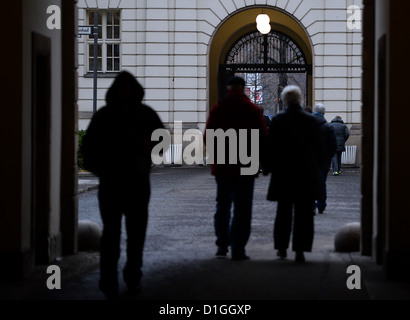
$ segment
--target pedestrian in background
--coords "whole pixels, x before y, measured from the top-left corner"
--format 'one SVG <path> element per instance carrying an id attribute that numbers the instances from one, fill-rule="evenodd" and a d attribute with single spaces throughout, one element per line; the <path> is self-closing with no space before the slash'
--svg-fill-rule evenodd
<path id="1" fill-rule="evenodd" d="M 331 122 L 330 124 L 335 132 L 337 145 L 335 154 L 332 158 L 332 165 L 333 175 L 339 175 L 341 172 L 341 160 L 342 154 L 345 150 L 345 143 L 348 139 L 350 134 L 347 127 L 340 116 L 336 116 Z"/>
<path id="2" fill-rule="evenodd" d="M 130 293 L 138 291 L 142 274 L 143 250 L 145 239 L 148 215 L 148 207 L 150 195 L 150 185 L 151 151 L 154 146 L 151 142 L 152 131 L 164 127 L 155 111 L 142 103 L 144 90 L 131 73 L 123 71 L 116 78 L 106 94 L 106 106 L 102 108 L 94 115 L 85 135 L 83 143 L 84 168 L 99 177 L 99 186 L 98 197 L 103 226 L 100 251 L 100 277 L 99 288 L 109 299 L 118 297 L 118 262 L 120 255 L 121 221 L 124 214 L 127 236 L 127 261 L 123 271 L 123 278 Z"/>
<path id="3" fill-rule="evenodd" d="M 324 104 L 316 104 L 313 109 L 313 115 L 319 123 L 321 131 L 323 141 L 324 145 L 324 161 L 322 167 L 320 168 L 321 190 L 319 198 L 315 202 L 315 213 L 316 209 L 320 215 L 325 211 L 327 204 L 327 178 L 329 170 L 330 170 L 331 160 L 336 150 L 336 139 L 335 134 L 332 127 L 326 120 L 324 116 L 326 111 Z"/>
<path id="4" fill-rule="evenodd" d="M 293 224 L 292 250 L 296 252 L 295 261 L 300 262 L 305 262 L 304 252 L 309 252 L 312 248 L 314 233 L 314 218 L 313 213 L 314 201 L 319 195 L 321 182 L 319 170 L 323 161 L 323 146 L 319 124 L 314 117 L 303 110 L 301 106 L 302 102 L 302 92 L 298 86 L 286 86 L 280 95 L 286 109 L 272 118 L 269 133 L 266 156 L 263 160 L 263 167 L 271 176 L 268 192 L 267 199 L 271 201 L 277 201 L 277 211 L 273 230 L 274 244 L 278 257 L 286 258 Z M 303 171 L 299 170 L 303 163 Z"/>
<path id="5" fill-rule="evenodd" d="M 303 109 L 308 113 L 312 114 L 313 112 L 312 107 L 307 105 L 308 106 L 304 106 Z"/>
<path id="6" fill-rule="evenodd" d="M 249 259 L 245 249 L 251 230 L 252 206 L 253 199 L 254 181 L 258 172 L 254 175 L 241 175 L 241 167 L 243 167 L 238 158 L 237 164 L 229 164 L 229 147 L 225 148 L 225 164 L 215 163 L 211 165 L 211 172 L 215 177 L 217 186 L 216 211 L 214 218 L 214 225 L 217 249 L 216 256 L 223 257 L 227 255 L 229 246 L 231 249 L 231 259 L 236 260 L 245 260 Z M 207 122 L 206 129 L 221 129 L 225 132 L 229 129 L 234 129 L 238 138 L 240 129 L 247 129 L 249 135 L 252 129 L 259 129 L 260 144 L 262 145 L 267 136 L 267 130 L 261 109 L 244 94 L 245 82 L 243 78 L 234 76 L 227 82 L 227 95 L 212 108 Z M 215 144 L 215 150 L 209 151 L 214 153 L 216 159 L 217 142 Z M 231 218 L 231 207 L 233 203 L 233 214 Z M 251 140 L 248 134 L 248 144 Z M 238 149 L 246 146 L 239 145 Z M 259 150 L 264 148 L 260 145 Z M 251 150 L 248 145 L 247 150 Z"/>
<path id="7" fill-rule="evenodd" d="M 270 123 L 271 121 L 269 116 L 268 115 L 264 115 L 263 118 L 265 122 L 266 127 L 269 129 Z"/>

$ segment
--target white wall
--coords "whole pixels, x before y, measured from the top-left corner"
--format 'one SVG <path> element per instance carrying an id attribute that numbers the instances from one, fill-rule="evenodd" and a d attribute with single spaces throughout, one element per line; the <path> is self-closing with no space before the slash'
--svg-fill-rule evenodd
<path id="1" fill-rule="evenodd" d="M 361 7 L 361 0 L 210 0 L 206 1 L 174 0 L 151 1 L 143 0 L 101 1 L 80 0 L 78 4 L 79 8 L 80 25 L 84 23 L 85 9 L 97 6 L 101 8 L 122 8 L 122 40 L 123 68 L 134 73 L 146 89 L 146 103 L 157 111 L 164 122 L 171 122 L 178 120 L 197 123 L 200 128 L 206 123 L 208 109 L 206 80 L 207 72 L 207 54 L 212 36 L 222 21 L 238 10 L 255 5 L 267 5 L 275 7 L 290 14 L 304 27 L 311 38 L 314 56 L 314 94 L 315 102 L 324 103 L 327 108 L 327 117 L 329 121 L 336 115 L 340 115 L 349 125 L 360 123 L 361 91 L 361 30 L 349 30 L 346 23 L 349 14 L 345 11 L 349 5 L 355 4 Z M 92 79 L 84 79 L 84 44 L 80 38 L 79 53 L 79 85 L 80 89 L 79 104 L 79 111 L 92 111 Z M 99 78 L 98 106 L 103 106 L 105 92 L 112 80 Z M 89 120 L 79 120 L 79 129 L 85 129 Z"/>

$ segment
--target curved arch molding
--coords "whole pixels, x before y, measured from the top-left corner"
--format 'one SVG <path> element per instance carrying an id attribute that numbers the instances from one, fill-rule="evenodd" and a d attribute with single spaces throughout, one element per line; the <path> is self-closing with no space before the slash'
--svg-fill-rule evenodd
<path id="1" fill-rule="evenodd" d="M 208 100 L 209 104 L 208 109 L 218 101 L 218 70 L 219 64 L 223 63 L 228 51 L 237 40 L 249 32 L 256 30 L 256 19 L 257 15 L 263 12 L 269 15 L 271 22 L 272 30 L 276 30 L 286 34 L 295 40 L 302 50 L 305 55 L 307 64 L 313 64 L 313 55 L 311 42 L 305 30 L 297 20 L 287 13 L 277 8 L 271 7 L 250 7 L 237 11 L 226 18 L 216 29 L 211 39 L 211 43 L 208 54 Z M 310 74 L 308 77 L 309 104 L 311 105 L 314 100 L 313 94 L 312 77 Z"/>

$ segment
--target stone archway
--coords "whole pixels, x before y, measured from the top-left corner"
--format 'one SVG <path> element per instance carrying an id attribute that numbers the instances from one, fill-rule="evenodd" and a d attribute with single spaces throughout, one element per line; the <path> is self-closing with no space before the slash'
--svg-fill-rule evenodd
<path id="1" fill-rule="evenodd" d="M 216 29 L 212 37 L 208 53 L 209 64 L 208 65 L 208 110 L 219 99 L 219 69 L 220 65 L 224 64 L 229 51 L 235 43 L 249 33 L 256 31 L 256 16 L 262 12 L 262 8 L 256 6 L 249 8 L 239 10 L 227 17 Z M 305 29 L 299 22 L 286 12 L 272 7 L 264 7 L 263 12 L 270 16 L 272 29 L 271 33 L 281 33 L 291 38 L 304 54 L 306 65 L 313 65 L 313 55 L 311 42 Z M 311 104 L 314 99 L 314 94 L 312 77 L 311 73 L 307 75 L 306 88 L 308 95 L 307 104 Z"/>

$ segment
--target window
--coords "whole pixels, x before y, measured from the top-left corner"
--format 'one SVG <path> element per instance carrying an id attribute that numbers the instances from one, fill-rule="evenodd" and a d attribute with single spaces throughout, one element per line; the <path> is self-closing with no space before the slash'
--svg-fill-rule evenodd
<path id="1" fill-rule="evenodd" d="M 98 41 L 97 64 L 97 71 L 100 73 L 119 72 L 121 67 L 120 58 L 121 44 L 120 15 L 120 11 L 116 10 L 117 11 L 98 11 Z M 87 36 L 88 68 L 87 67 L 88 72 L 93 72 L 94 68 L 94 36 L 92 35 Z M 94 24 L 94 15 L 95 11 L 87 11 L 88 25 L 93 26 Z"/>
<path id="2" fill-rule="evenodd" d="M 245 91 L 248 96 L 253 103 L 257 104 L 261 104 L 263 101 L 263 97 L 262 74 L 260 73 L 244 73 L 245 77 L 246 87 Z"/>

